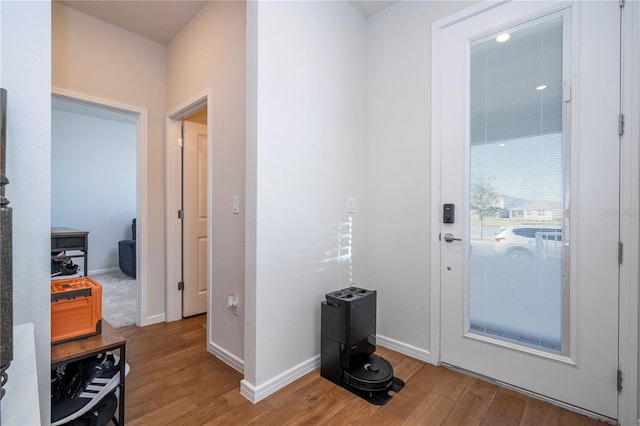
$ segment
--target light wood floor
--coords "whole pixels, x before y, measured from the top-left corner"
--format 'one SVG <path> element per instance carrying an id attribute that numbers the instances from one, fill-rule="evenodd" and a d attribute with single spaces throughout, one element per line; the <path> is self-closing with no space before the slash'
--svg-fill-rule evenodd
<path id="1" fill-rule="evenodd" d="M 243 376 L 207 352 L 205 348 L 205 316 L 199 316 L 171 323 L 164 323 L 142 328 L 131 326 L 118 329 L 127 339 L 127 360 L 131 369 L 126 381 L 126 424 L 131 425 L 297 425 L 302 424 L 361 425 L 599 425 L 603 423 L 477 379 L 440 367 L 436 367 L 381 347 L 376 352 L 394 365 L 394 374 L 405 381 L 406 386 L 384 406 L 374 406 L 320 376 L 317 369 L 255 405 L 240 395 L 238 386 Z"/>

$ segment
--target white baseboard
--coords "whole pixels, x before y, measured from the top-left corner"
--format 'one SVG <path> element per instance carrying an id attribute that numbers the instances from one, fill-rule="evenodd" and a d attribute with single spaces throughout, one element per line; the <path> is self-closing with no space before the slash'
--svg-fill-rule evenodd
<path id="1" fill-rule="evenodd" d="M 252 403 L 256 403 L 308 373 L 312 371 L 320 366 L 320 354 L 309 359 L 274 377 L 261 385 L 255 386 L 245 380 L 241 380 L 240 393 Z"/>
<path id="2" fill-rule="evenodd" d="M 166 322 L 166 314 L 164 313 L 160 313 L 162 314 L 158 314 L 147 317 L 142 319 L 142 323 L 137 325 L 141 327 L 150 325 L 163 322 Z"/>
<path id="3" fill-rule="evenodd" d="M 258 402 L 315 369 L 320 367 L 320 355 L 318 354 L 260 385 L 255 386 L 246 380 L 241 380 L 240 391 L 242 395 L 254 404 Z M 376 344 L 398 352 L 416 359 L 433 364 L 434 362 L 429 351 L 396 340 L 378 335 L 376 337 Z"/>
<path id="4" fill-rule="evenodd" d="M 240 390 L 240 394 L 254 404 L 258 402 L 255 397 L 256 393 L 256 387 L 251 384 L 245 379 L 243 379 L 242 381 L 241 379 Z"/>
<path id="5" fill-rule="evenodd" d="M 108 273 L 117 271 L 121 270 L 117 267 L 115 268 L 111 268 L 94 270 L 90 270 L 87 275 L 95 275 L 104 273 Z"/>
<path id="6" fill-rule="evenodd" d="M 435 363 L 429 351 L 383 336 L 379 335 L 376 335 L 376 344 L 403 354 L 408 356 L 431 364 Z"/>
<path id="7" fill-rule="evenodd" d="M 244 374 L 244 361 L 213 342 L 209 342 L 208 347 L 208 352 L 209 352 L 242 374 Z"/>

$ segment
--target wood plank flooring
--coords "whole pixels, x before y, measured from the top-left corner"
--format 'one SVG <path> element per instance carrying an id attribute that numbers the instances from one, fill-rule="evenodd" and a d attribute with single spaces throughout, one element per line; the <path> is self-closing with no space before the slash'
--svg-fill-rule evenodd
<path id="1" fill-rule="evenodd" d="M 254 405 L 239 394 L 239 386 L 243 376 L 206 351 L 205 315 L 174 322 L 158 324 L 142 328 L 131 326 L 118 329 L 127 338 L 127 360 L 131 369 L 126 381 L 126 425 L 312 425 L 319 424 L 342 425 L 523 425 L 604 425 L 595 420 L 475 378 L 441 367 L 436 367 L 381 347 L 376 352 L 393 364 L 395 376 L 405 380 L 405 388 L 397 394 L 385 406 L 374 406 L 320 376 L 317 369 Z"/>

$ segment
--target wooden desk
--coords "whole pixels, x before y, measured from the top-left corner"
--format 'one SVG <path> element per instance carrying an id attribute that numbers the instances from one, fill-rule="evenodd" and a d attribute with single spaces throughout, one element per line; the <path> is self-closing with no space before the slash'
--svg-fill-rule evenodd
<path id="1" fill-rule="evenodd" d="M 73 254 L 64 256 L 69 258 L 82 257 L 84 258 L 84 268 L 82 272 L 86 276 L 88 273 L 88 231 L 84 231 L 66 227 L 51 227 L 51 252 L 68 251 L 79 251 L 83 254 Z"/>
<path id="2" fill-rule="evenodd" d="M 126 349 L 126 339 L 122 337 L 103 317 L 102 322 L 102 332 L 97 335 L 79 339 L 59 344 L 52 345 L 51 350 L 51 363 L 52 367 L 90 357 L 94 356 L 100 353 L 112 350 L 119 350 L 120 362 L 119 360 L 120 372 L 119 395 L 118 405 L 119 409 L 118 421 L 117 424 L 124 425 L 125 405 L 125 371 Z"/>

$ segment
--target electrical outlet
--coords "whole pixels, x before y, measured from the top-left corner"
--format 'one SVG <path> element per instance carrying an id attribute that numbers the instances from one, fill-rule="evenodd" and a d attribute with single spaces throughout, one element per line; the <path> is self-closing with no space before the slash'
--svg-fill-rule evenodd
<path id="1" fill-rule="evenodd" d="M 235 316 L 239 316 L 239 303 L 238 299 L 235 295 L 229 294 L 227 300 L 227 308 L 230 309 Z"/>

